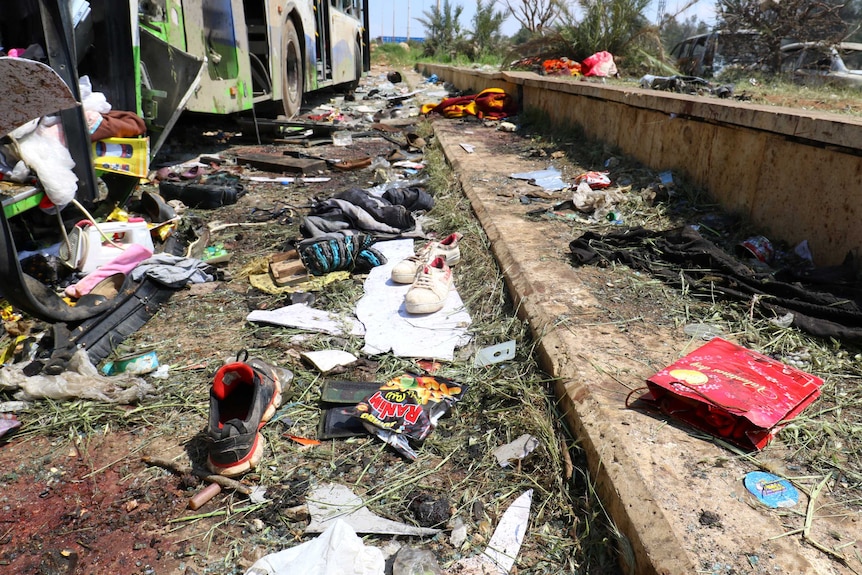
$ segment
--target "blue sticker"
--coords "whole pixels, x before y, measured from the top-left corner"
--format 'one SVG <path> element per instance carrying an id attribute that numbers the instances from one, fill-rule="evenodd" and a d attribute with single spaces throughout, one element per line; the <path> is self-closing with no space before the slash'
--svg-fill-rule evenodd
<path id="1" fill-rule="evenodd" d="M 787 480 L 766 472 L 757 471 L 746 474 L 744 481 L 745 487 L 762 503 L 770 508 L 791 507 L 797 504 L 799 499 L 799 495 L 797 489 Z"/>

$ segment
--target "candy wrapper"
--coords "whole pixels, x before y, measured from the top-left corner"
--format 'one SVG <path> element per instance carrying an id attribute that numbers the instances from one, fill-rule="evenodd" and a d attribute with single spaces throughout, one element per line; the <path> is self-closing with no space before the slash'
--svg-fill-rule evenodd
<path id="1" fill-rule="evenodd" d="M 591 172 L 586 172 L 576 177 L 575 182 L 577 184 L 584 182 L 588 184 L 591 189 L 600 189 L 609 187 L 612 184 L 607 172 L 603 172 L 589 171 Z"/>
<path id="2" fill-rule="evenodd" d="M 410 374 L 404 374 L 388 381 L 376 392 L 344 412 L 360 419 L 368 431 L 390 445 L 407 458 L 415 461 L 417 454 L 410 443 L 420 443 L 433 431 L 438 421 L 462 396 L 466 389 L 463 385 L 439 376 L 418 376 Z"/>

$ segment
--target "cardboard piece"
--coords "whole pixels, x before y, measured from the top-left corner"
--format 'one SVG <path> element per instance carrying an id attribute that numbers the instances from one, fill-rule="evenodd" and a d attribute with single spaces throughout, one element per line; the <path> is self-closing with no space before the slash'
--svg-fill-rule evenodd
<path id="1" fill-rule="evenodd" d="M 792 419 L 819 396 L 822 379 L 782 363 L 769 357 L 717 337 L 646 380 L 649 391 L 642 399 L 656 404 L 662 412 L 710 434 L 717 436 L 746 449 L 762 449 L 774 436 L 784 423 Z"/>
<path id="2" fill-rule="evenodd" d="M 108 138 L 93 142 L 93 161 L 95 169 L 108 172 L 143 178 L 147 177 L 150 158 L 150 142 L 148 137 L 118 138 Z"/>

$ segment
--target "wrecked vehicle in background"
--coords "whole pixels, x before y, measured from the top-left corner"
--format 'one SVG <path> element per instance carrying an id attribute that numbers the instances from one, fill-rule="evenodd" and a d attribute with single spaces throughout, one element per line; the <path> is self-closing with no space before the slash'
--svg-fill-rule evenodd
<path id="1" fill-rule="evenodd" d="M 793 81 L 800 84 L 816 86 L 825 85 L 862 88 L 862 43 L 841 43 L 833 45 L 811 42 L 787 44 L 781 48 L 782 58 L 781 71 Z"/>
<path id="2" fill-rule="evenodd" d="M 702 77 L 706 78 L 715 77 L 730 69 L 752 69 L 761 65 L 763 50 L 760 34 L 754 31 L 735 31 L 716 30 L 709 33 L 697 35 L 687 38 L 672 48 L 671 54 L 677 67 L 683 75 Z"/>

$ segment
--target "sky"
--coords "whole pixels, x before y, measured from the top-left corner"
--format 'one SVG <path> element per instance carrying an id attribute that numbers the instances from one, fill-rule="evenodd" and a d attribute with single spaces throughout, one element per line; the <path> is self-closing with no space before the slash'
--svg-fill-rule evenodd
<path id="1" fill-rule="evenodd" d="M 415 19 L 421 18 L 424 12 L 436 6 L 436 0 L 369 0 L 370 6 L 369 20 L 371 37 L 386 36 L 420 37 L 424 35 L 424 26 Z M 694 15 L 711 25 L 714 21 L 714 0 L 698 0 L 693 7 L 680 14 L 677 18 L 681 20 Z M 461 4 L 464 8 L 461 20 L 462 28 L 471 29 L 476 6 L 476 0 L 450 0 L 453 6 Z M 514 18 L 509 16 L 502 29 L 504 35 L 510 36 L 516 33 L 520 26 Z M 685 4 L 684 0 L 665 0 L 665 12 L 672 15 Z M 645 14 L 652 21 L 656 20 L 658 0 L 652 0 Z"/>

